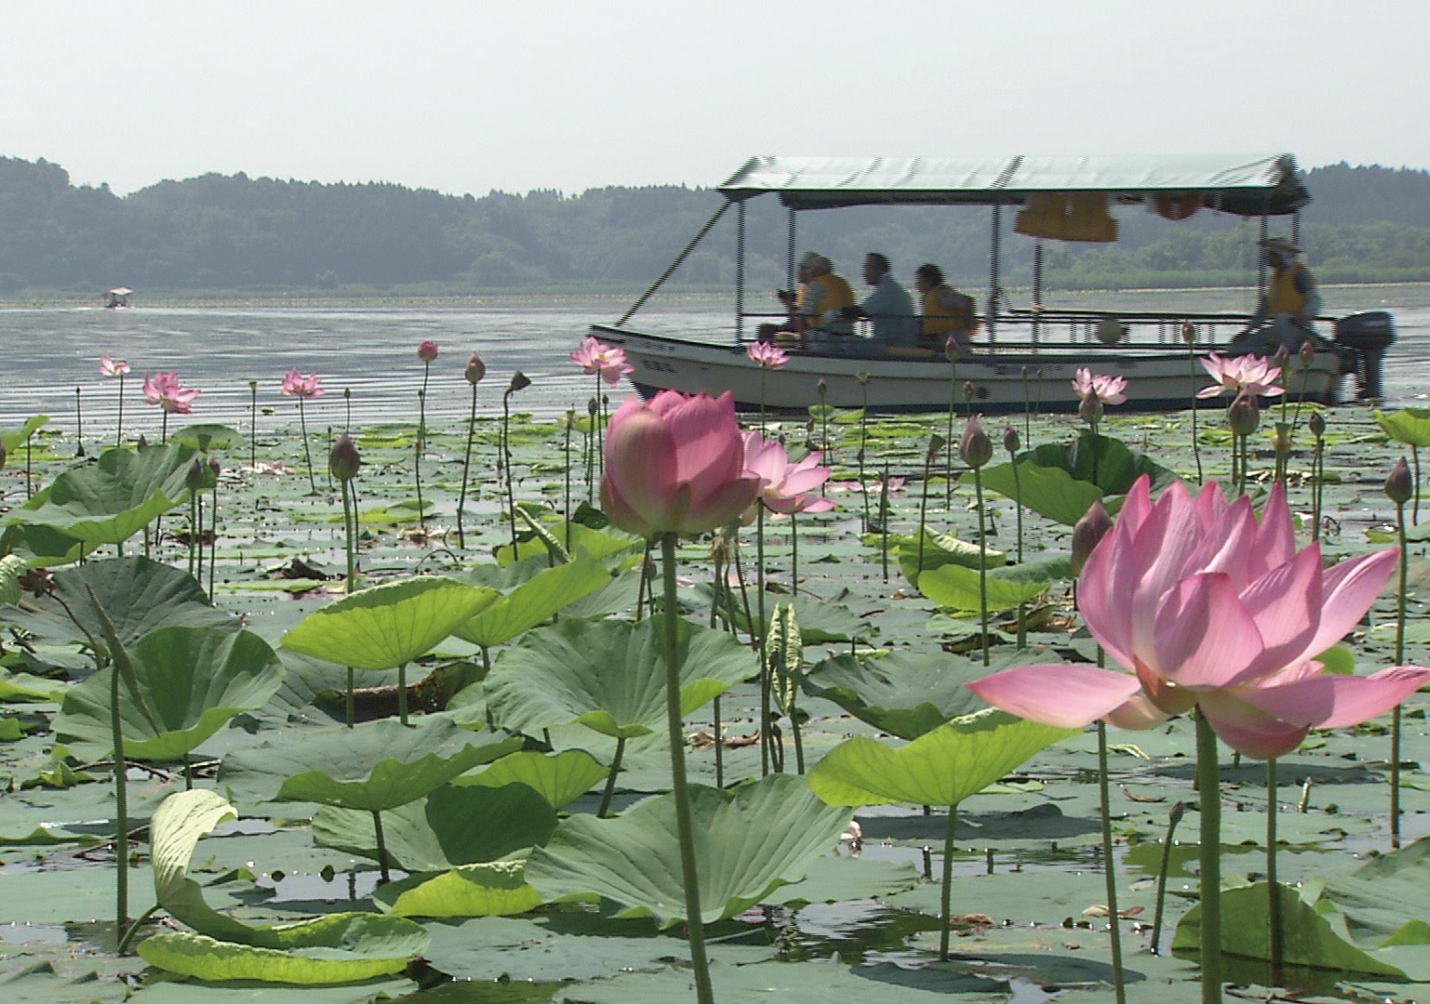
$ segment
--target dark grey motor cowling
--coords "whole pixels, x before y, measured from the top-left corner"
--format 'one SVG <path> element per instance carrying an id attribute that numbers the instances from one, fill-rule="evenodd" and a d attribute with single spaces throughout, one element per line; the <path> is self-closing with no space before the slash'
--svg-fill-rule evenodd
<path id="1" fill-rule="evenodd" d="M 1354 366 L 1358 383 L 1358 398 L 1383 398 L 1382 378 L 1382 362 L 1385 351 L 1394 343 L 1396 337 L 1392 314 L 1383 310 L 1355 312 L 1335 321 L 1335 340 L 1338 345 L 1350 350 L 1354 355 Z"/>

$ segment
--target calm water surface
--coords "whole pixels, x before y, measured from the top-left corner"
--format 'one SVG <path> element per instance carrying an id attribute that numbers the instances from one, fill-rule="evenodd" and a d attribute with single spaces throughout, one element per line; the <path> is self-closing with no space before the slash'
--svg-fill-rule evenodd
<path id="1" fill-rule="evenodd" d="M 46 413 L 59 428 L 74 431 L 76 386 L 81 389 L 86 425 L 95 432 L 114 423 L 118 381 L 100 377 L 96 362 L 101 353 L 128 359 L 135 370 L 126 380 L 126 428 L 158 430 L 158 413 L 139 399 L 143 373 L 174 369 L 185 383 L 202 389 L 192 421 L 224 422 L 247 429 L 250 379 L 259 381 L 259 404 L 285 415 L 294 405 L 278 393 L 282 374 L 290 368 L 322 374 L 328 394 L 309 407 L 312 428 L 344 424 L 343 388 L 352 388 L 354 424 L 413 419 L 423 369 L 414 352 L 419 341 L 432 338 L 442 348 L 428 389 L 428 415 L 435 421 L 459 421 L 471 398 L 461 370 L 470 351 L 480 351 L 490 374 L 480 389 L 479 408 L 496 410 L 513 369 L 522 369 L 534 383 L 514 399 L 514 408 L 547 417 L 574 406 L 583 412 L 594 386 L 566 357 L 592 322 L 612 322 L 619 313 L 608 300 L 554 307 L 405 308 L 231 307 L 101 309 L 97 308 L 0 309 L 0 425 L 13 426 L 30 414 Z M 1325 290 L 1328 311 L 1388 308 L 1394 312 L 1400 337 L 1387 360 L 1386 385 L 1390 406 L 1424 402 L 1430 390 L 1430 285 L 1332 287 Z M 1246 294 L 1238 291 L 1063 295 L 1055 305 L 1134 309 L 1245 310 Z M 732 335 L 731 311 L 708 302 L 655 304 L 639 314 L 632 326 L 665 333 Z"/>

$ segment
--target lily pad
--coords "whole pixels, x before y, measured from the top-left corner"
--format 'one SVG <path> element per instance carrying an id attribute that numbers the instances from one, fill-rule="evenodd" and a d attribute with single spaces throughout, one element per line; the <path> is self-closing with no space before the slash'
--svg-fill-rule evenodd
<path id="1" fill-rule="evenodd" d="M 997 710 L 989 709 L 948 722 L 897 750 L 873 739 L 857 737 L 838 746 L 813 767 L 809 775 L 809 786 L 821 799 L 832 805 L 859 806 L 905 802 L 914 804 L 954 806 L 1008 774 L 1045 747 L 1078 731 L 1056 728 L 1020 719 Z"/>
<path id="2" fill-rule="evenodd" d="M 1393 412 L 1373 411 L 1373 417 L 1376 423 L 1396 442 L 1415 447 L 1430 447 L 1430 408 L 1414 407 L 1405 407 Z"/>
<path id="3" fill-rule="evenodd" d="M 544 728 L 576 722 L 615 738 L 631 738 L 652 733 L 665 719 L 665 679 L 661 620 L 648 620 L 634 626 L 618 621 L 590 622 L 575 619 L 528 633 L 521 642 L 501 654 L 484 684 L 488 704 L 499 723 L 510 729 L 535 736 Z M 678 626 L 681 673 L 681 713 L 686 716 L 758 670 L 752 655 L 727 633 L 680 621 Z"/>
<path id="4" fill-rule="evenodd" d="M 238 712 L 260 708 L 274 695 L 282 681 L 283 666 L 267 643 L 252 632 L 178 626 L 157 629 L 143 636 L 129 651 L 141 697 L 161 730 L 156 732 L 126 686 L 119 689 L 126 758 L 164 762 L 181 758 L 201 744 Z M 112 749 L 110 695 L 112 667 L 93 675 L 67 692 L 54 728 L 62 739 L 78 739 Z"/>
<path id="5" fill-rule="evenodd" d="M 415 875 L 381 886 L 372 897 L 379 908 L 396 916 L 438 918 L 500 916 L 511 916 L 529 912 L 541 904 L 541 898 L 526 880 L 524 874 L 525 862 L 520 860 L 475 864 L 456 868 L 436 876 Z"/>
<path id="6" fill-rule="evenodd" d="M 811 864 L 834 845 L 853 813 L 822 804 L 798 776 L 773 775 L 731 791 L 692 785 L 690 792 L 703 920 L 708 923 L 731 916 L 768 897 L 778 886 L 801 879 Z M 563 822 L 545 846 L 534 851 L 527 865 L 526 878 L 546 901 L 606 898 L 624 907 L 619 916 L 652 916 L 665 928 L 686 917 L 673 795 L 645 799 L 612 820 L 580 815 Z"/>

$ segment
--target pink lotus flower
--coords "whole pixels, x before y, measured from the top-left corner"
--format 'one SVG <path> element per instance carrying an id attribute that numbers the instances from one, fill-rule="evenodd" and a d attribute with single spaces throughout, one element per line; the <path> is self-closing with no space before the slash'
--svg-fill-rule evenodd
<path id="1" fill-rule="evenodd" d="M 883 484 L 875 479 L 864 485 L 857 481 L 826 482 L 825 489 L 830 493 L 853 492 L 866 492 L 873 495 L 880 495 L 883 490 Z M 906 484 L 906 478 L 899 476 L 890 476 L 888 482 L 890 494 L 902 491 Z"/>
<path id="2" fill-rule="evenodd" d="M 969 686 L 986 701 L 1009 712 L 1047 724 L 1076 728 L 1103 717 L 1122 728 L 1145 728 L 1195 705 L 1226 745 L 1252 758 L 1269 759 L 1297 749 L 1311 727 L 1345 727 L 1376 717 L 1408 698 L 1430 675 L 1430 669 L 1397 666 L 1366 677 L 1327 674 L 1315 657 L 1337 643 L 1362 618 L 1395 566 L 1397 549 L 1384 550 L 1323 569 L 1318 543 L 1296 553 L 1290 515 L 1281 484 L 1274 485 L 1259 525 L 1245 495 L 1228 504 L 1216 483 L 1208 483 L 1195 499 L 1179 482 L 1170 486 L 1153 506 L 1145 475 L 1133 487 L 1115 525 L 1090 554 L 1079 580 L 1078 605 L 1090 632 L 1111 656 L 1134 675 L 1083 665 L 1035 665 L 1006 670 Z"/>
<path id="3" fill-rule="evenodd" d="M 738 517 L 755 499 L 760 487 L 759 477 L 745 473 L 744 446 L 735 418 L 733 397 L 728 391 L 715 400 L 703 393 L 692 397 L 673 391 L 661 391 L 649 404 L 630 396 L 611 417 L 604 444 L 605 467 L 601 485 L 602 509 L 616 527 L 648 537 L 663 533 L 694 534 L 713 529 Z"/>
<path id="4" fill-rule="evenodd" d="M 294 368 L 283 377 L 281 392 L 284 396 L 295 396 L 307 400 L 327 393 L 320 388 L 321 378 L 315 373 L 304 377 Z"/>
<path id="5" fill-rule="evenodd" d="M 746 473 L 760 478 L 757 499 L 773 512 L 784 514 L 830 511 L 835 504 L 822 496 L 810 494 L 826 482 L 832 469 L 818 466 L 823 454 L 813 452 L 797 463 L 790 463 L 785 448 L 777 442 L 766 441 L 756 432 L 744 432 L 744 461 Z"/>
<path id="6" fill-rule="evenodd" d="M 185 387 L 179 382 L 175 370 L 166 373 L 159 372 L 145 378 L 142 389 L 143 397 L 146 403 L 160 406 L 165 413 L 191 414 L 193 402 L 200 393 L 198 389 Z"/>
<path id="7" fill-rule="evenodd" d="M 102 355 L 99 360 L 99 370 L 105 377 L 124 376 L 131 371 L 130 363 L 122 359 L 113 359 L 107 355 Z"/>
<path id="8" fill-rule="evenodd" d="M 419 359 L 426 363 L 434 362 L 438 355 L 438 345 L 434 341 L 428 340 L 424 340 L 418 345 L 417 354 Z"/>
<path id="9" fill-rule="evenodd" d="M 1089 368 L 1079 368 L 1070 384 L 1081 399 L 1095 398 L 1103 404 L 1116 405 L 1123 403 L 1127 400 L 1124 392 L 1127 386 L 1127 381 L 1125 377 L 1090 373 Z"/>
<path id="10" fill-rule="evenodd" d="M 764 369 L 781 369 L 788 361 L 788 354 L 773 343 L 756 341 L 747 346 L 746 355 L 754 363 Z"/>
<path id="11" fill-rule="evenodd" d="M 589 335 L 578 349 L 570 353 L 570 358 L 581 367 L 586 375 L 599 375 L 609 386 L 616 386 L 623 375 L 634 372 L 634 367 L 628 364 L 623 348 L 606 345 Z"/>
<path id="12" fill-rule="evenodd" d="M 1197 398 L 1206 399 L 1225 393 L 1239 394 L 1244 392 L 1253 396 L 1278 396 L 1284 394 L 1284 388 L 1275 383 L 1282 370 L 1265 358 L 1253 355 L 1222 357 L 1213 352 L 1199 361 L 1217 383 L 1197 392 Z"/>

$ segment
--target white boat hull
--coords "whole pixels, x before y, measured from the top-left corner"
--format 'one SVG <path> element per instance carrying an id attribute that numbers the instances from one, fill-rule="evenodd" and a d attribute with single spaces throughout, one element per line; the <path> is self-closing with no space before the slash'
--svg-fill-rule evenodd
<path id="1" fill-rule="evenodd" d="M 1119 410 L 1166 411 L 1190 408 L 1194 392 L 1212 383 L 1203 369 L 1184 352 L 1155 347 L 1136 350 L 1083 346 L 967 355 L 954 366 L 940 356 L 917 359 L 858 358 L 792 353 L 783 369 L 763 371 L 747 358 L 743 347 L 710 344 L 597 325 L 591 333 L 604 342 L 621 345 L 635 370 L 627 378 L 644 397 L 666 389 L 690 393 L 731 391 L 739 408 L 752 409 L 800 410 L 822 403 L 841 408 L 867 407 L 882 412 L 931 412 L 949 409 L 951 388 L 962 408 L 965 380 L 973 385 L 972 409 L 982 413 L 1021 412 L 1032 404 L 1042 411 L 1074 411 L 1080 402 L 1070 385 L 1077 369 L 1085 367 L 1098 374 L 1126 377 L 1128 401 Z M 1336 351 L 1318 352 L 1307 370 L 1292 369 L 1289 375 L 1290 399 L 1330 404 L 1339 402 L 1343 363 Z"/>

